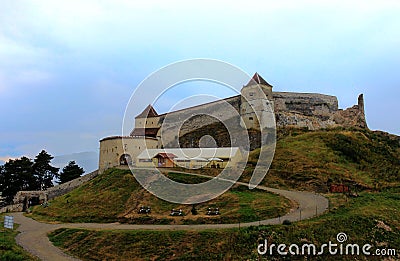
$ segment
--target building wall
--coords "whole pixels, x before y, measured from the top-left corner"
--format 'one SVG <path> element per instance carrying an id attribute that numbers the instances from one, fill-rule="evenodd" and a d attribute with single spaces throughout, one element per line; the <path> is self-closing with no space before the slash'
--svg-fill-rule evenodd
<path id="1" fill-rule="evenodd" d="M 144 128 L 146 125 L 146 128 L 156 128 L 160 126 L 160 117 L 151 117 L 147 118 L 136 118 L 135 121 L 135 128 Z"/>
<path id="2" fill-rule="evenodd" d="M 280 92 L 274 92 L 273 97 L 275 104 L 275 112 L 286 112 L 291 111 L 301 113 L 307 116 L 316 116 L 320 115 L 327 116 L 338 110 L 338 99 L 334 96 L 321 94 L 309 93 L 302 93 Z"/>
<path id="3" fill-rule="evenodd" d="M 142 160 L 136 159 L 136 166 L 138 167 L 142 167 L 153 168 L 157 166 L 158 164 L 158 160 L 154 158 L 150 160 L 148 160 L 140 159 Z"/>
<path id="4" fill-rule="evenodd" d="M 105 170 L 109 168 L 121 165 L 120 162 L 121 157 L 123 154 L 127 154 L 131 157 L 133 164 L 136 158 L 144 149 L 149 148 L 158 148 L 158 143 L 157 139 L 147 138 L 125 137 L 121 137 L 117 136 L 115 137 L 108 137 L 100 141 L 99 166 L 99 173 L 101 173 Z"/>
<path id="5" fill-rule="evenodd" d="M 225 168 L 228 164 L 230 162 L 228 158 L 223 161 L 212 161 L 207 163 L 207 164 L 203 162 L 197 162 L 194 160 L 190 160 L 186 162 L 175 162 L 170 160 L 166 160 L 169 162 L 166 162 L 165 166 L 161 166 L 163 167 L 167 167 L 169 168 L 174 167 L 195 168 L 199 168 L 203 166 L 205 168 L 211 168 L 213 164 L 215 167 L 218 163 L 220 169 L 221 168 Z M 160 167 L 158 163 L 158 159 L 154 158 L 153 157 L 152 161 L 141 161 L 137 159 L 136 162 L 136 166 L 138 167 L 145 168 L 149 168 Z"/>
<path id="6" fill-rule="evenodd" d="M 335 96 L 329 95 L 310 93 L 269 92 L 272 87 L 264 86 L 263 90 L 270 99 L 270 105 L 274 108 L 276 124 L 277 127 L 283 127 L 287 126 L 296 127 L 305 127 L 311 129 L 317 129 L 341 126 L 351 126 L 366 127 L 366 123 L 363 108 L 363 100 L 361 99 L 362 106 L 356 106 L 343 111 L 338 108 L 338 101 Z M 179 132 L 179 136 L 181 136 L 218 121 L 216 118 L 204 116 L 191 116 L 202 113 L 205 115 L 215 115 L 223 121 L 235 117 L 235 113 L 229 112 L 228 114 L 222 103 L 214 102 L 178 111 L 169 113 L 160 116 L 158 127 L 162 127 L 159 132 L 158 136 L 162 136 L 164 140 L 163 144 L 169 147 L 178 147 L 176 134 Z M 263 101 L 256 99 L 257 95 L 251 97 L 249 93 L 255 93 L 258 91 L 252 86 L 248 86 L 242 89 L 242 95 L 232 97 L 225 99 L 241 116 L 245 126 L 249 129 L 260 129 L 260 124 L 255 113 L 252 108 L 257 107 L 261 107 Z M 357 120 L 352 119 L 353 115 L 357 117 Z M 273 123 L 265 123 L 264 125 L 270 125 Z M 146 127 L 153 127 L 153 125 L 149 125 Z M 167 117 L 167 121 L 163 120 Z M 267 119 L 271 117 L 263 117 Z"/>
<path id="7" fill-rule="evenodd" d="M 253 129 L 258 130 L 263 129 L 267 127 L 273 127 L 274 123 L 270 120 L 273 119 L 272 111 L 274 106 L 272 91 L 272 87 L 264 85 L 255 85 L 251 86 L 247 86 L 243 88 L 241 94 L 241 98 L 240 113 L 242 120 L 241 124 L 248 129 Z"/>
<path id="8" fill-rule="evenodd" d="M 334 96 L 319 94 L 313 94 L 291 93 L 278 92 L 273 94 L 275 103 L 275 114 L 277 127 L 303 127 L 312 130 L 336 127 L 356 127 L 367 128 L 364 111 L 364 104 L 363 95 L 361 94 L 358 99 L 358 104 L 350 108 L 343 110 L 338 108 L 338 99 Z"/>
<path id="9" fill-rule="evenodd" d="M 159 127 L 161 127 L 157 136 L 161 136 L 163 140 L 162 143 L 164 147 L 175 148 L 179 147 L 178 140 L 178 135 L 181 136 L 200 128 L 218 121 L 227 121 L 227 120 L 237 116 L 240 109 L 240 96 L 236 96 L 218 101 L 197 106 L 186 109 L 168 113 L 160 116 L 160 123 Z M 227 110 L 227 106 L 231 106 L 231 110 Z"/>

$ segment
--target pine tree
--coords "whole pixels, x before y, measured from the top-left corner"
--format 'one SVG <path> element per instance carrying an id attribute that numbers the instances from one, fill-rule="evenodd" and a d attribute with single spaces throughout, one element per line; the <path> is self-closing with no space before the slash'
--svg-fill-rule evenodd
<path id="1" fill-rule="evenodd" d="M 76 178 L 80 177 L 84 172 L 83 168 L 79 167 L 75 162 L 76 161 L 70 161 L 68 165 L 63 168 L 62 171 L 59 176 L 59 183 L 61 184 L 67 182 Z"/>
<path id="2" fill-rule="evenodd" d="M 53 182 L 54 177 L 58 177 L 58 174 L 59 168 L 54 167 L 49 164 L 54 157 L 49 154 L 44 150 L 42 150 L 36 157 L 34 161 L 34 163 L 32 167 L 33 168 L 33 172 L 37 180 L 39 185 L 38 188 L 40 190 L 44 190 L 48 188 L 53 186 Z"/>
<path id="3" fill-rule="evenodd" d="M 33 163 L 30 158 L 24 157 L 20 158 L 22 159 L 10 160 L 3 166 L 0 166 L 0 191 L 2 192 L 2 196 L 6 198 L 6 203 L 11 203 L 14 196 L 18 191 L 23 190 L 34 190 L 38 189 L 38 183 L 33 173 L 32 169 Z"/>

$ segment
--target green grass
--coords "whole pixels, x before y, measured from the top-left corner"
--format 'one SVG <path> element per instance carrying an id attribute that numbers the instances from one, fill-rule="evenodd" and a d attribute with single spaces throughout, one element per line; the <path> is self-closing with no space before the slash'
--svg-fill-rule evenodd
<path id="1" fill-rule="evenodd" d="M 312 243 L 319 246 L 330 241 L 336 244 L 336 235 L 340 232 L 346 233 L 348 237 L 348 243 L 355 243 L 362 245 L 368 243 L 376 247 L 396 249 L 400 254 L 400 191 L 385 191 L 380 193 L 362 192 L 359 198 L 347 198 L 341 194 L 328 194 L 332 204 L 331 211 L 323 216 L 289 225 L 263 226 L 238 229 L 194 231 L 98 231 L 74 229 L 60 229 L 52 233 L 49 237 L 54 244 L 70 253 L 78 256 L 84 260 L 116 259 L 125 260 L 135 259 L 150 260 L 258 260 L 257 244 L 267 238 L 271 244 L 295 244 Z M 365 257 L 345 256 L 326 256 L 307 258 L 307 260 L 365 260 Z M 386 229 L 379 227 L 378 222 L 382 222 L 391 229 Z M 304 257 L 291 257 L 286 260 L 304 260 Z M 269 260 L 282 260 L 279 256 L 269 257 Z M 372 260 L 382 260 L 376 257 Z"/>
<path id="2" fill-rule="evenodd" d="M 398 186 L 400 181 L 400 139 L 383 133 L 360 129 L 351 130 L 339 129 L 330 130 L 308 131 L 297 129 L 278 130 L 279 135 L 274 158 L 270 169 L 262 184 L 274 187 L 300 189 L 322 192 L 328 192 L 328 182 L 337 183 L 344 183 L 352 186 L 357 183 L 357 189 L 372 189 L 376 190 Z M 250 153 L 248 166 L 241 180 L 248 181 L 251 175 L 259 154 L 259 148 Z"/>
<path id="3" fill-rule="evenodd" d="M 0 261 L 17 261 L 22 260 L 20 261 L 33 260 L 40 260 L 27 253 L 23 248 L 16 244 L 15 238 L 19 232 L 17 232 L 18 225 L 14 224 L 14 230 L 4 228 L 4 214 L 0 214 L 0 220 L 1 218 L 0 227 Z"/>
<path id="4" fill-rule="evenodd" d="M 118 215 L 125 210 L 127 201 L 131 196 L 132 192 L 140 190 L 140 186 L 134 180 L 132 175 L 129 171 L 113 169 L 103 174 L 98 176 L 92 180 L 67 194 L 50 201 L 50 206 L 46 208 L 39 206 L 35 207 L 31 216 L 36 219 L 51 221 L 74 222 L 113 222 L 118 220 Z"/>
<path id="5" fill-rule="evenodd" d="M 157 198 L 145 190 L 138 184 L 129 170 L 111 169 L 80 187 L 65 195 L 51 201 L 48 207 L 37 206 L 33 208 L 33 212 L 29 216 L 41 221 L 72 222 L 116 222 L 138 224 L 193 224 L 216 223 L 230 223 L 256 221 L 285 214 L 291 206 L 288 200 L 280 196 L 260 190 L 250 190 L 244 186 L 235 186 L 224 194 L 208 202 L 197 204 L 198 215 L 191 215 L 191 205 L 182 205 L 170 203 Z M 193 176 L 177 173 L 168 173 L 168 177 L 176 181 L 188 184 L 206 182 L 208 178 Z M 208 207 L 219 207 L 221 212 L 220 216 L 205 216 Z M 151 215 L 141 215 L 137 213 L 140 206 L 150 206 L 152 210 Z M 183 210 L 186 215 L 182 217 L 169 217 L 172 208 Z"/>
<path id="6" fill-rule="evenodd" d="M 192 176 L 185 174 L 181 173 L 177 173 L 172 171 L 173 172 L 169 172 L 167 175 L 170 179 L 174 180 L 174 181 L 186 184 L 197 184 L 206 182 L 210 180 L 210 179 L 206 177 L 196 176 Z"/>

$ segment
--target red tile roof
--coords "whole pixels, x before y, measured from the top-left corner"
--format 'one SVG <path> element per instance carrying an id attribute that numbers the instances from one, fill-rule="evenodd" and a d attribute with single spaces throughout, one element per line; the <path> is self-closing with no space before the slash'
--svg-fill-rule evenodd
<path id="1" fill-rule="evenodd" d="M 265 85 L 272 87 L 272 85 L 271 85 L 266 81 L 256 72 L 250 80 L 245 86 L 249 86 L 258 84 Z"/>
<path id="2" fill-rule="evenodd" d="M 136 118 L 146 118 L 157 117 L 158 115 L 158 114 L 154 108 L 149 104 L 140 114 L 135 117 Z"/>
<path id="3" fill-rule="evenodd" d="M 159 158 L 157 157 L 166 158 L 172 159 L 178 157 L 172 153 L 159 153 L 154 157 Z"/>
<path id="4" fill-rule="evenodd" d="M 104 138 L 103 138 L 99 141 L 101 142 L 106 140 L 121 139 L 121 140 L 124 139 L 133 139 L 133 137 L 129 136 L 109 136 Z"/>
<path id="5" fill-rule="evenodd" d="M 155 138 L 157 135 L 157 131 L 158 133 L 159 128 L 135 128 L 130 134 L 130 136 L 142 136 L 151 137 Z"/>

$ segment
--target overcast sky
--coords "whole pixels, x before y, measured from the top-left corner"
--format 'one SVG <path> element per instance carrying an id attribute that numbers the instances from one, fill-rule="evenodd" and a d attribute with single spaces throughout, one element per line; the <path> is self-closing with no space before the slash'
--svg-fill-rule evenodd
<path id="1" fill-rule="evenodd" d="M 345 108 L 356 104 L 358 93 L 364 93 L 367 121 L 370 128 L 400 134 L 398 102 L 400 95 L 400 1 L 352 1 L 250 1 L 173 1 L 70 1 L 40 0 L 36 1 L 0 0 L 0 112 L 0 159 L 25 155 L 32 157 L 45 148 L 52 156 L 87 151 L 98 151 L 99 140 L 106 135 L 120 135 L 125 107 L 133 91 L 144 78 L 161 67 L 177 61 L 193 58 L 211 58 L 225 61 L 239 67 L 251 75 L 257 71 L 273 86 L 275 91 L 316 92 L 338 96 L 340 107 Z M 227 94 L 226 90 L 212 88 L 212 95 L 223 96 Z M 155 108 L 161 113 L 168 109 L 165 104 Z"/>

